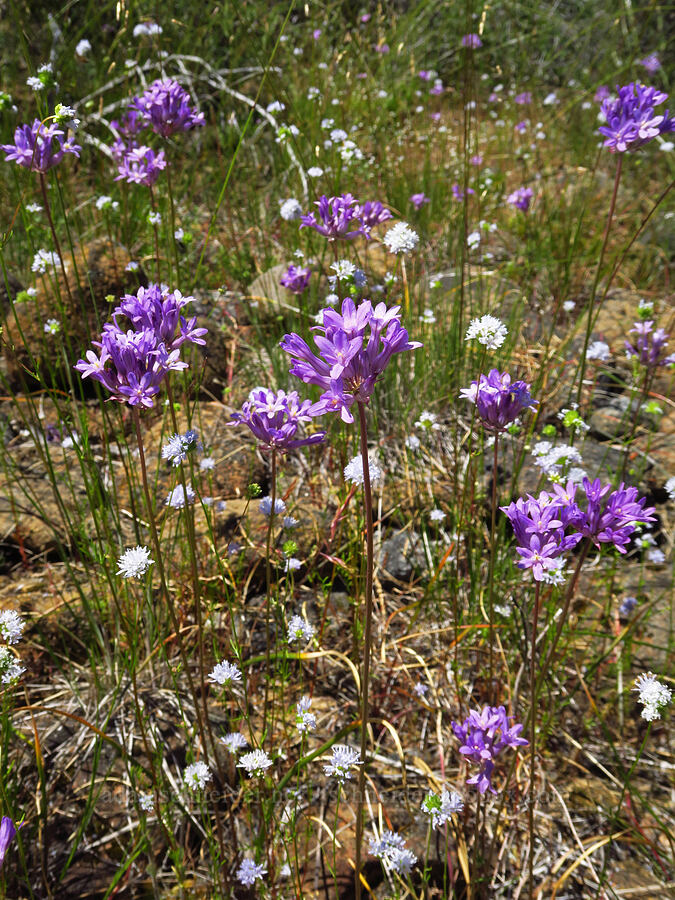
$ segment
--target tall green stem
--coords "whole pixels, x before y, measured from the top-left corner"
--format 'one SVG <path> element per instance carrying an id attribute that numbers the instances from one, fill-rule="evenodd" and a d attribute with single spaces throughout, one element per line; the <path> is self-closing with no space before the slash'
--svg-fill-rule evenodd
<path id="1" fill-rule="evenodd" d="M 530 660 L 530 689 L 531 693 L 530 716 L 530 780 L 528 814 L 528 826 L 530 843 L 528 860 L 529 876 L 529 892 L 530 900 L 534 900 L 534 813 L 535 791 L 536 739 L 536 701 L 538 684 L 536 678 L 536 654 L 537 632 L 540 598 L 540 584 L 537 580 L 536 584 L 532 625 Z"/>
<path id="2" fill-rule="evenodd" d="M 271 461 L 271 490 L 270 495 L 271 503 L 266 542 L 266 605 L 265 621 L 266 635 L 266 673 L 264 695 L 263 720 L 263 736 L 266 732 L 269 698 L 269 687 L 271 679 L 270 666 L 271 624 L 271 606 L 272 602 L 271 593 L 271 562 L 270 558 L 275 516 L 276 490 L 276 471 L 277 467 L 276 448 L 272 446 Z"/>
<path id="3" fill-rule="evenodd" d="M 360 752 L 361 764 L 359 771 L 356 824 L 355 877 L 355 899 L 361 900 L 361 848 L 363 833 L 363 809 L 364 799 L 369 707 L 368 698 L 372 625 L 372 603 L 374 558 L 372 497 L 369 466 L 366 416 L 365 405 L 358 401 L 360 432 L 360 444 L 363 474 L 364 494 L 364 506 L 366 529 L 366 572 L 364 643 L 361 692 L 361 741 Z"/>

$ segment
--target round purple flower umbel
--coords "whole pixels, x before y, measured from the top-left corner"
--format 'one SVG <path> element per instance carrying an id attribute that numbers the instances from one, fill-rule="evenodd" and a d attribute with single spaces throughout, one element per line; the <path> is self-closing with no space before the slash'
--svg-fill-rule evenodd
<path id="1" fill-rule="evenodd" d="M 635 341 L 636 346 L 626 339 L 625 343 L 626 353 L 629 358 L 635 358 L 650 370 L 662 366 L 667 366 L 675 363 L 675 354 L 668 355 L 666 349 L 670 335 L 664 329 L 660 328 L 653 330 L 654 320 L 634 323 L 634 326 L 629 333 L 638 335 Z"/>
<path id="2" fill-rule="evenodd" d="M 316 203 L 318 210 L 318 219 L 315 213 L 310 213 L 301 217 L 301 227 L 311 227 L 331 241 L 338 239 L 353 239 L 362 233 L 363 228 L 359 216 L 360 209 L 355 198 L 349 193 L 329 198 L 323 194 Z"/>
<path id="3" fill-rule="evenodd" d="M 462 47 L 473 49 L 477 49 L 482 46 L 482 42 L 478 34 L 472 33 L 468 33 L 463 36 L 461 42 Z"/>
<path id="4" fill-rule="evenodd" d="M 478 382 L 473 381 L 469 388 L 460 390 L 460 397 L 468 400 L 476 405 L 478 414 L 486 428 L 499 432 L 505 430 L 524 410 L 535 408 L 537 402 L 531 397 L 529 387 L 523 380 L 512 382 L 509 374 L 493 369 L 486 375 L 480 375 Z"/>
<path id="5" fill-rule="evenodd" d="M 530 188 L 521 187 L 507 196 L 506 202 L 525 212 L 528 211 L 533 195 L 533 190 Z"/>
<path id="6" fill-rule="evenodd" d="M 159 174 L 167 165 L 163 149 L 156 153 L 148 146 L 130 148 L 124 151 L 118 166 L 118 174 L 114 180 L 125 180 L 129 183 L 141 184 L 152 186 L 157 181 Z"/>
<path id="7" fill-rule="evenodd" d="M 606 138 L 603 145 L 613 152 L 623 152 L 636 150 L 660 134 L 675 131 L 675 119 L 668 117 L 668 110 L 656 116 L 654 108 L 667 100 L 668 94 L 651 87 L 632 82 L 624 87 L 617 87 L 618 97 L 604 99 L 601 106 L 601 111 L 606 120 L 606 125 L 600 126 L 598 130 Z"/>
<path id="8" fill-rule="evenodd" d="M 190 97 L 186 90 L 174 80 L 170 79 L 156 80 L 141 96 L 134 98 L 131 108 L 139 112 L 147 124 L 157 133 L 164 137 L 168 137 L 177 132 L 183 132 L 197 126 L 203 126 L 205 122 L 204 114 L 194 110 L 190 103 Z"/>
<path id="9" fill-rule="evenodd" d="M 54 122 L 46 126 L 39 119 L 35 119 L 32 125 L 25 124 L 16 128 L 14 135 L 14 144 L 1 145 L 0 147 L 6 154 L 5 161 L 14 161 L 19 165 L 38 173 L 44 174 L 60 162 L 66 153 L 72 154 L 79 158 L 81 147 L 69 140 L 64 141 L 60 140 L 64 133 Z"/>
<path id="10" fill-rule="evenodd" d="M 354 402 L 368 403 L 376 382 L 388 364 L 393 354 L 421 347 L 420 342 L 410 342 L 407 330 L 400 323 L 398 305 L 389 309 L 382 302 L 373 307 L 371 300 L 363 300 L 357 308 L 352 299 L 348 298 L 343 301 L 341 314 L 328 307 L 321 311 L 323 325 L 314 328 L 318 333 L 314 339 L 320 355 L 315 355 L 303 338 L 294 333 L 285 335 L 279 346 L 295 358 L 289 371 L 307 383 L 315 384 L 324 389 L 322 397 L 312 408 L 312 415 L 339 410 L 343 421 L 352 422 L 353 416 L 350 409 Z"/>
<path id="11" fill-rule="evenodd" d="M 509 719 L 503 706 L 496 707 L 484 706 L 482 711 L 472 710 L 462 724 L 452 721 L 450 725 L 461 744 L 459 752 L 467 758 L 481 767 L 477 774 L 467 779 L 467 784 L 475 784 L 482 795 L 488 790 L 495 794 L 496 790 L 492 784 L 491 778 L 496 758 L 505 747 L 514 748 L 527 745 L 529 741 L 519 736 L 523 728 L 522 724 L 509 725 Z"/>
<path id="12" fill-rule="evenodd" d="M 308 268 L 303 268 L 290 264 L 287 271 L 280 277 L 280 284 L 285 287 L 293 293 L 297 295 L 302 294 L 308 286 L 311 276 L 311 270 Z"/>
<path id="13" fill-rule="evenodd" d="M 299 395 L 294 391 L 287 393 L 282 390 L 276 392 L 263 388 L 255 388 L 249 395 L 249 399 L 243 404 L 241 412 L 232 414 L 233 421 L 228 425 L 246 424 L 261 443 L 278 450 L 284 451 L 321 442 L 325 436 L 325 431 L 321 431 L 304 438 L 295 437 L 300 426 L 311 421 L 312 417 L 320 413 L 314 410 L 310 400 L 300 401 Z"/>

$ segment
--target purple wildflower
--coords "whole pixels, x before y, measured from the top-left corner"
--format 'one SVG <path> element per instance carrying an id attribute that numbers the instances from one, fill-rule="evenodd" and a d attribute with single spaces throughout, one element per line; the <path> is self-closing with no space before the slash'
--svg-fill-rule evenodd
<path id="1" fill-rule="evenodd" d="M 507 196 L 506 202 L 525 212 L 529 210 L 530 203 L 533 197 L 533 190 L 530 188 L 521 187 Z"/>
<path id="2" fill-rule="evenodd" d="M 430 95 L 435 96 L 439 96 L 444 92 L 444 88 L 441 80 L 437 78 L 433 86 L 429 91 Z"/>
<path id="3" fill-rule="evenodd" d="M 668 109 L 661 115 L 655 115 L 654 107 L 660 105 L 668 98 L 667 94 L 654 88 L 632 82 L 624 87 L 617 87 L 618 95 L 616 99 L 608 98 L 602 101 L 601 110 L 606 120 L 606 125 L 600 126 L 598 131 L 607 138 L 603 144 L 612 152 L 623 152 L 635 150 L 642 146 L 658 135 L 675 130 L 675 120 L 668 116 Z"/>
<path id="4" fill-rule="evenodd" d="M 463 36 L 461 42 L 461 46 L 466 48 L 473 49 L 477 49 L 482 46 L 482 42 L 478 34 L 472 33 L 468 33 Z"/>
<path id="5" fill-rule="evenodd" d="M 484 706 L 481 712 L 472 709 L 462 724 L 454 721 L 450 725 L 461 744 L 459 752 L 481 767 L 478 773 L 467 780 L 467 784 L 475 784 L 482 795 L 489 789 L 492 793 L 497 794 L 491 780 L 496 758 L 505 747 L 515 748 L 528 745 L 528 741 L 519 735 L 523 728 L 522 724 L 509 725 L 509 719 L 503 706 L 496 707 Z"/>
<path id="6" fill-rule="evenodd" d="M 660 70 L 661 68 L 661 63 L 657 54 L 653 52 L 642 59 L 637 61 L 637 65 L 641 66 L 651 75 Z"/>
<path id="7" fill-rule="evenodd" d="M 601 103 L 605 100 L 609 98 L 611 93 L 609 87 L 605 85 L 601 85 L 596 91 L 594 98 L 595 102 Z"/>
<path id="8" fill-rule="evenodd" d="M 313 408 L 310 400 L 301 401 L 296 391 L 286 393 L 282 390 L 275 392 L 268 389 L 256 388 L 249 395 L 249 399 L 243 404 L 241 412 L 233 413 L 231 425 L 246 424 L 260 442 L 272 448 L 283 451 L 321 442 L 325 436 L 325 432 L 321 431 L 304 438 L 295 437 L 301 424 L 310 422 L 313 416 L 318 414 Z"/>
<path id="9" fill-rule="evenodd" d="M 366 238 L 370 238 L 370 232 L 375 226 L 391 219 L 392 215 L 390 211 L 384 207 L 380 201 L 368 201 L 357 207 L 357 216 L 361 223 L 362 231 Z"/>
<path id="10" fill-rule="evenodd" d="M 60 162 L 66 153 L 70 153 L 78 157 L 81 147 L 68 140 L 64 141 L 60 140 L 64 133 L 55 123 L 44 125 L 39 119 L 35 119 L 32 126 L 25 124 L 16 128 L 14 135 L 14 144 L 0 145 L 6 156 L 6 161 L 14 161 L 19 165 L 38 173 L 44 174 Z"/>
<path id="11" fill-rule="evenodd" d="M 600 480 L 596 479 L 592 482 L 586 477 L 582 482 L 587 501 L 587 509 L 578 525 L 579 532 L 590 539 L 598 547 L 603 543 L 612 543 L 620 553 L 624 553 L 637 524 L 655 521 L 654 508 L 645 508 L 646 498 L 639 499 L 636 487 L 628 487 L 622 482 L 614 492 L 609 484 L 602 486 Z"/>
<path id="12" fill-rule="evenodd" d="M 308 286 L 311 276 L 311 270 L 308 268 L 303 268 L 290 264 L 287 271 L 280 277 L 280 284 L 285 287 L 293 293 L 298 295 L 303 293 Z"/>
<path id="13" fill-rule="evenodd" d="M 3 816 L 0 825 L 0 867 L 1 869 L 9 845 L 16 835 L 17 829 L 12 819 L 6 816 Z"/>
<path id="14" fill-rule="evenodd" d="M 92 343 L 99 351 L 99 356 L 92 350 L 87 351 L 85 360 L 80 359 L 74 368 L 80 372 L 82 378 L 91 377 L 101 383 L 112 395 L 112 399 L 135 406 L 152 407 L 161 384 L 169 372 L 187 368 L 187 363 L 180 360 L 180 348 L 184 342 L 204 344 L 203 336 L 207 329 L 196 327 L 196 316 L 187 321 L 181 314 L 182 309 L 193 298 L 183 298 L 179 291 L 171 292 L 152 283 L 147 289 L 140 288 L 137 295 L 126 295 L 113 313 L 113 322 L 105 325 L 100 340 Z M 136 328 L 125 330 L 117 323 L 117 316 L 125 316 Z"/>
<path id="15" fill-rule="evenodd" d="M 533 408 L 537 405 L 530 394 L 529 385 L 520 380 L 512 382 L 509 373 L 501 374 L 496 368 L 487 375 L 480 375 L 478 382 L 473 381 L 470 387 L 460 391 L 460 397 L 468 400 L 476 405 L 478 414 L 486 428 L 499 432 L 515 421 L 524 410 Z"/>
<path id="16" fill-rule="evenodd" d="M 421 70 L 417 73 L 419 78 L 424 81 L 430 81 L 433 76 L 433 72 L 428 70 Z"/>
<path id="17" fill-rule="evenodd" d="M 458 183 L 454 183 L 451 188 L 454 199 L 458 201 L 463 201 L 466 196 L 475 194 L 475 192 L 472 188 L 468 187 L 466 188 L 466 192 L 461 188 Z"/>
<path id="18" fill-rule="evenodd" d="M 166 138 L 177 132 L 183 132 L 195 127 L 205 125 L 204 114 L 195 111 L 190 104 L 190 97 L 186 90 L 173 79 L 156 80 L 140 97 L 136 97 L 132 102 L 131 108 L 141 114 L 144 120 L 157 133 Z"/>
<path id="19" fill-rule="evenodd" d="M 120 120 L 111 120 L 110 125 L 113 130 L 120 136 L 128 140 L 132 139 L 146 127 L 147 123 L 144 117 L 139 110 L 131 108 L 124 115 Z"/>
<path id="20" fill-rule="evenodd" d="M 279 346 L 295 358 L 289 371 L 305 382 L 317 385 L 324 389 L 324 394 L 312 408 L 312 415 L 339 410 L 343 421 L 352 423 L 353 417 L 350 408 L 354 402 L 368 402 L 377 380 L 394 354 L 423 346 L 418 342 L 410 342 L 407 330 L 400 324 L 399 305 L 388 309 L 383 302 L 373 306 L 370 300 L 364 300 L 356 307 L 352 299 L 348 298 L 343 301 L 341 314 L 331 308 L 322 309 L 322 325 L 312 329 L 319 332 L 314 339 L 320 355 L 315 355 L 303 338 L 294 333 L 285 335 Z"/>
<path id="21" fill-rule="evenodd" d="M 424 205 L 429 203 L 430 199 L 422 192 L 416 193 L 410 196 L 409 200 L 414 206 L 416 210 L 420 210 Z"/>
<path id="22" fill-rule="evenodd" d="M 318 208 L 318 220 L 315 213 L 310 213 L 301 217 L 301 227 L 312 227 L 330 241 L 340 238 L 347 239 L 353 239 L 362 232 L 362 225 L 359 219 L 359 208 L 354 197 L 349 193 L 329 198 L 323 194 L 315 204 Z"/>
<path id="23" fill-rule="evenodd" d="M 667 366 L 675 363 L 675 354 L 666 355 L 666 349 L 670 335 L 661 328 L 653 330 L 653 320 L 634 323 L 634 327 L 628 332 L 637 334 L 636 347 L 626 339 L 625 344 L 627 356 L 635 358 L 642 364 L 651 370 L 661 366 Z"/>
<path id="24" fill-rule="evenodd" d="M 144 146 L 128 149 L 123 155 L 118 165 L 118 174 L 114 180 L 125 180 L 130 183 L 143 184 L 151 187 L 157 181 L 159 174 L 167 165 L 163 149 L 156 154 L 150 147 Z"/>
<path id="25" fill-rule="evenodd" d="M 532 103 L 532 96 L 531 92 L 524 92 L 519 94 L 514 97 L 514 102 L 519 105 L 527 105 Z"/>

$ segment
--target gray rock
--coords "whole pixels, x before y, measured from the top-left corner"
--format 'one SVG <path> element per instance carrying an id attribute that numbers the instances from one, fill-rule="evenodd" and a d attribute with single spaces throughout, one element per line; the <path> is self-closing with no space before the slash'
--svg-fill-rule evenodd
<path id="1" fill-rule="evenodd" d="M 402 531 L 385 540 L 376 553 L 377 562 L 383 573 L 388 574 L 391 578 L 401 581 L 409 580 L 415 568 L 420 568 L 425 565 L 425 559 L 421 537 L 416 531 Z"/>

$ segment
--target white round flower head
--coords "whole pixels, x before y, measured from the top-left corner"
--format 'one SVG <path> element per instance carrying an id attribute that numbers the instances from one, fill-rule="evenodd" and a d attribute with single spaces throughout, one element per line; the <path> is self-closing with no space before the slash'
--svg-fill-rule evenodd
<path id="1" fill-rule="evenodd" d="M 351 774 L 350 769 L 354 766 L 362 764 L 359 753 L 360 752 L 346 745 L 335 744 L 332 748 L 332 755 L 329 761 L 324 767 L 324 773 L 328 776 L 335 776 L 337 780 L 341 783 L 351 778 Z"/>
<path id="2" fill-rule="evenodd" d="M 133 30 L 133 37 L 150 36 L 161 35 L 163 31 L 163 27 L 153 22 L 144 22 L 136 25 Z"/>
<path id="3" fill-rule="evenodd" d="M 426 308 L 423 313 L 423 315 L 419 317 L 419 321 L 420 321 L 424 324 L 435 324 L 437 320 L 434 313 L 432 309 Z"/>
<path id="4" fill-rule="evenodd" d="M 207 677 L 207 681 L 223 686 L 228 687 L 232 686 L 235 682 L 241 682 L 242 678 L 242 674 L 237 665 L 224 661 L 217 664 L 212 670 Z"/>
<path id="5" fill-rule="evenodd" d="M 150 812 L 154 810 L 154 801 L 153 796 L 149 793 L 140 793 L 138 796 L 138 800 L 141 810 L 146 812 Z"/>
<path id="6" fill-rule="evenodd" d="M 291 529 L 295 528 L 299 524 L 299 520 L 292 516 L 286 516 L 282 521 L 282 527 L 285 529 Z"/>
<path id="7" fill-rule="evenodd" d="M 36 214 L 42 211 L 42 205 L 35 203 L 30 203 L 25 206 L 25 210 L 32 214 Z"/>
<path id="8" fill-rule="evenodd" d="M 335 272 L 338 279 L 341 280 L 349 279 L 353 275 L 356 270 L 356 266 L 348 260 L 344 259 L 335 262 L 329 267 Z"/>
<path id="9" fill-rule="evenodd" d="M 167 497 L 165 501 L 165 505 L 180 509 L 186 507 L 186 497 L 187 499 L 187 505 L 193 505 L 196 496 L 194 491 L 190 485 L 187 485 L 184 490 L 183 485 L 177 485 Z"/>
<path id="10" fill-rule="evenodd" d="M 370 853 L 378 858 L 384 863 L 385 867 L 393 870 L 400 874 L 408 874 L 417 861 L 417 857 L 410 850 L 405 847 L 405 840 L 395 832 L 385 830 L 379 840 L 371 839 L 370 844 Z"/>
<path id="11" fill-rule="evenodd" d="M 655 548 L 647 552 L 647 559 L 652 563 L 659 565 L 665 562 L 666 557 L 664 552 L 657 548 Z"/>
<path id="12" fill-rule="evenodd" d="M 282 111 L 286 108 L 284 103 L 280 101 L 277 100 L 270 102 L 266 108 L 268 112 L 273 113 Z"/>
<path id="13" fill-rule="evenodd" d="M 25 671 L 25 667 L 18 662 L 7 646 L 0 646 L 0 682 L 3 684 L 10 684 L 16 682 Z"/>
<path id="14" fill-rule="evenodd" d="M 118 561 L 118 569 L 117 574 L 127 578 L 139 578 L 145 574 L 154 561 L 150 557 L 150 549 L 139 545 L 135 548 L 130 548 L 124 552 Z"/>
<path id="15" fill-rule="evenodd" d="M 25 623 L 16 610 L 2 610 L 0 613 L 0 636 L 9 644 L 15 644 L 21 639 L 23 631 L 25 627 Z"/>
<path id="16" fill-rule="evenodd" d="M 668 495 L 670 500 L 675 500 L 675 476 L 668 479 L 665 483 L 664 488 Z"/>
<path id="17" fill-rule="evenodd" d="M 438 522 L 445 520 L 446 515 L 441 509 L 435 508 L 429 513 L 429 517 L 431 521 Z"/>
<path id="18" fill-rule="evenodd" d="M 310 697 L 304 696 L 300 699 L 296 705 L 296 728 L 300 733 L 304 733 L 308 731 L 314 731 L 316 728 L 316 719 L 315 715 L 309 712 L 311 701 Z"/>
<path id="19" fill-rule="evenodd" d="M 31 267 L 32 271 L 39 274 L 45 274 L 48 266 L 52 268 L 59 266 L 61 261 L 58 253 L 48 251 L 44 249 L 39 249 L 35 255 Z"/>
<path id="20" fill-rule="evenodd" d="M 119 204 L 118 205 L 117 201 L 113 201 L 112 197 L 105 195 L 101 195 L 95 200 L 95 205 L 98 210 L 103 210 L 111 208 L 117 209 Z"/>
<path id="21" fill-rule="evenodd" d="M 672 698 L 672 691 L 657 680 L 656 676 L 651 672 L 640 674 L 635 681 L 634 691 L 638 691 L 638 702 L 643 705 L 642 716 L 645 720 L 650 721 L 661 718 L 661 708 L 667 705 Z"/>
<path id="22" fill-rule="evenodd" d="M 302 564 L 300 560 L 294 557 L 291 557 L 285 560 L 284 567 L 284 571 L 289 572 L 296 571 L 300 569 Z"/>
<path id="23" fill-rule="evenodd" d="M 264 750 L 257 749 L 244 754 L 240 757 L 240 761 L 237 766 L 245 769 L 249 777 L 264 776 L 266 769 L 273 765 L 273 762 Z"/>
<path id="24" fill-rule="evenodd" d="M 309 642 L 314 636 L 315 630 L 311 624 L 306 621 L 303 617 L 294 614 L 291 618 L 288 624 L 288 643 L 291 644 L 297 641 Z"/>
<path id="25" fill-rule="evenodd" d="M 323 169 L 317 166 L 313 166 L 308 169 L 307 172 L 308 175 L 313 178 L 317 178 L 321 177 L 324 173 Z"/>
<path id="26" fill-rule="evenodd" d="M 185 785 L 192 790 L 202 790 L 208 782 L 212 779 L 212 774 L 208 766 L 204 762 L 201 761 L 188 765 L 185 770 L 183 776 L 183 780 Z"/>
<path id="27" fill-rule="evenodd" d="M 384 239 L 384 243 L 390 252 L 394 254 L 403 253 L 410 253 L 416 248 L 419 242 L 419 236 L 406 222 L 399 222 L 386 232 Z"/>
<path id="28" fill-rule="evenodd" d="M 205 457 L 199 462 L 199 467 L 201 471 L 209 471 L 214 469 L 216 464 L 214 459 L 211 457 Z"/>
<path id="29" fill-rule="evenodd" d="M 481 239 L 481 235 L 479 231 L 473 231 L 468 235 L 467 240 L 467 244 L 470 249 L 474 249 L 480 245 Z"/>
<path id="30" fill-rule="evenodd" d="M 420 415 L 419 419 L 414 423 L 415 427 L 421 428 L 427 430 L 439 430 L 440 426 L 437 422 L 437 415 L 426 410 L 424 410 Z"/>
<path id="31" fill-rule="evenodd" d="M 160 225 L 162 221 L 161 213 L 156 211 L 150 211 L 147 217 L 149 225 Z"/>
<path id="32" fill-rule="evenodd" d="M 253 886 L 257 880 L 263 878 L 267 871 L 263 864 L 256 864 L 252 859 L 244 858 L 236 873 L 239 883 L 245 886 Z"/>
<path id="33" fill-rule="evenodd" d="M 362 459 L 361 455 L 356 455 L 348 464 L 344 469 L 344 477 L 346 481 L 350 481 L 355 484 L 360 485 L 364 484 L 364 476 Z M 382 470 L 374 459 L 369 457 L 368 462 L 368 466 L 371 484 L 374 484 L 382 478 Z"/>
<path id="34" fill-rule="evenodd" d="M 248 740 L 239 732 L 232 732 L 220 738 L 220 742 L 225 746 L 230 753 L 235 754 L 240 750 L 248 746 Z"/>
<path id="35" fill-rule="evenodd" d="M 478 318 L 471 320 L 469 327 L 466 334 L 465 341 L 476 339 L 483 345 L 490 349 L 496 349 L 502 346 L 508 333 L 506 326 L 497 318 L 488 314 Z"/>
<path id="36" fill-rule="evenodd" d="M 417 697 L 423 698 L 427 693 L 429 689 L 427 685 L 421 682 L 419 682 L 413 686 L 413 691 Z"/>
<path id="37" fill-rule="evenodd" d="M 91 51 L 92 47 L 90 41 L 86 39 L 81 39 L 78 43 L 75 48 L 75 53 L 77 57 L 83 58 Z"/>
<path id="38" fill-rule="evenodd" d="M 420 447 L 421 443 L 419 439 L 416 435 L 413 434 L 406 437 L 405 442 L 405 446 L 413 452 L 417 451 Z"/>
<path id="39" fill-rule="evenodd" d="M 302 207 L 296 199 L 292 198 L 289 198 L 280 202 L 280 216 L 286 221 L 293 221 L 299 219 L 302 215 Z"/>
<path id="40" fill-rule="evenodd" d="M 61 329 L 61 324 L 59 320 L 53 318 L 49 318 L 44 324 L 43 329 L 46 334 L 54 335 L 59 333 Z"/>
<path id="41" fill-rule="evenodd" d="M 57 103 L 55 107 L 54 118 L 55 123 L 59 125 L 64 125 L 74 131 L 76 131 L 80 124 L 80 120 L 76 116 L 76 109 L 72 107 L 59 103 Z"/>
<path id="42" fill-rule="evenodd" d="M 431 822 L 433 830 L 443 825 L 450 819 L 452 815 L 461 812 L 464 807 L 464 803 L 460 795 L 454 791 L 450 792 L 443 790 L 440 797 L 432 792 L 430 792 L 422 803 L 421 808 L 423 812 L 431 817 Z"/>
<path id="43" fill-rule="evenodd" d="M 268 516 L 271 514 L 272 508 L 272 503 L 271 496 L 268 495 L 261 499 L 259 503 L 259 509 L 262 514 Z M 275 515 L 282 515 L 286 510 L 286 503 L 281 499 L 276 497 L 274 504 L 274 511 Z"/>
<path id="44" fill-rule="evenodd" d="M 173 466 L 177 466 L 181 463 L 186 460 L 189 450 L 197 445 L 197 433 L 193 430 L 188 430 L 185 434 L 181 435 L 176 433 L 170 436 L 167 442 L 162 448 L 162 458 L 170 460 Z"/>
<path id="45" fill-rule="evenodd" d="M 33 91 L 38 92 L 42 91 L 45 86 L 39 77 L 33 76 L 29 76 L 26 81 L 27 86 L 29 86 Z"/>
<path id="46" fill-rule="evenodd" d="M 125 266 L 125 271 L 132 272 L 137 271 L 140 266 L 139 262 L 132 260 Z"/>
<path id="47" fill-rule="evenodd" d="M 587 360 L 595 360 L 605 362 L 610 359 L 610 349 L 609 345 L 602 341 L 595 341 L 590 344 L 587 353 Z"/>

